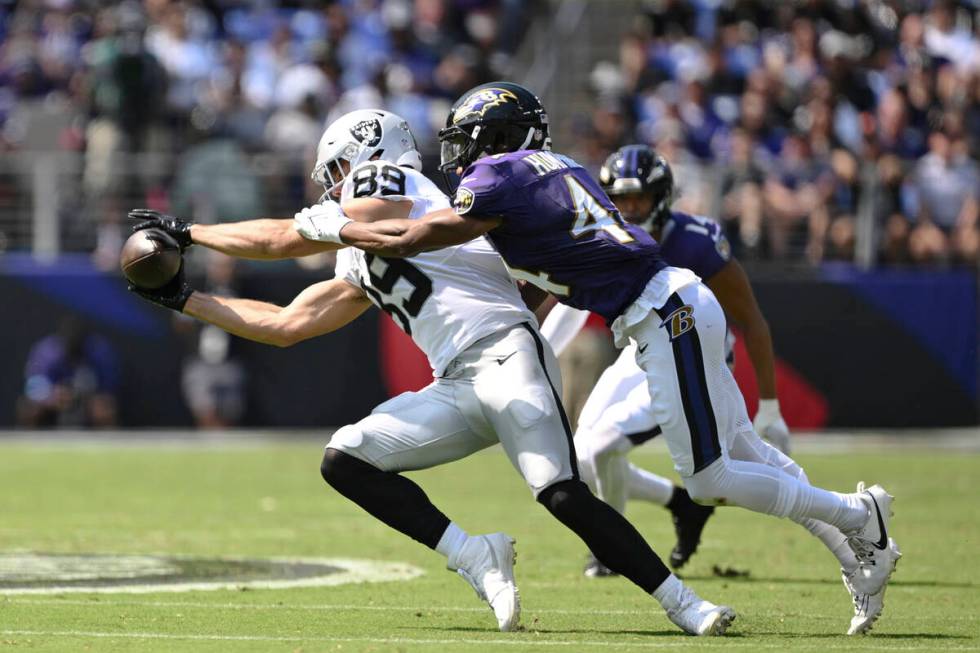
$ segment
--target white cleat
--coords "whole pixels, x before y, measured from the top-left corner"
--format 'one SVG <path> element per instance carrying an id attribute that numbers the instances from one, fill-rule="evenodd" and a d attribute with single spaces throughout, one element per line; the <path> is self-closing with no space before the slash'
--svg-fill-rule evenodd
<path id="1" fill-rule="evenodd" d="M 863 482 L 857 485 L 857 491 L 862 501 L 869 507 L 869 518 L 863 527 L 848 534 L 848 544 L 854 552 L 860 566 L 850 577 L 851 587 L 861 595 L 875 595 L 882 591 L 895 567 L 897 547 L 893 551 L 889 545 L 889 527 L 893 497 L 877 484 L 865 490 Z"/>
<path id="2" fill-rule="evenodd" d="M 842 579 L 845 586 L 851 595 L 854 606 L 854 615 L 851 620 L 847 635 L 865 634 L 870 631 L 883 610 L 885 591 L 887 587 L 883 587 L 877 594 L 872 595 L 862 594 L 855 590 L 851 581 L 851 577 L 842 570 Z M 894 541 L 889 538 L 889 548 L 891 552 L 892 566 L 892 572 L 902 555 Z"/>
<path id="3" fill-rule="evenodd" d="M 469 537 L 454 560 L 450 562 L 449 569 L 454 570 L 473 587 L 479 598 L 487 602 L 495 614 L 500 631 L 506 632 L 515 630 L 519 627 L 520 613 L 520 601 L 514 575 L 514 567 L 516 556 L 513 539 L 502 533 Z"/>
<path id="4" fill-rule="evenodd" d="M 678 607 L 674 609 L 666 611 L 667 617 L 676 625 L 689 634 L 701 636 L 723 636 L 736 616 L 734 610 L 726 606 L 717 606 L 697 596 L 692 589 L 685 586 Z"/>

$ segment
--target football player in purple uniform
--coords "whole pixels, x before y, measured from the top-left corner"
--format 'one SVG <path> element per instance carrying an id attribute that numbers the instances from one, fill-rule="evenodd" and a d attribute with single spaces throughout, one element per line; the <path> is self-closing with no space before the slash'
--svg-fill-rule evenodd
<path id="1" fill-rule="evenodd" d="M 658 241 L 664 259 L 673 266 L 691 269 L 713 291 L 729 319 L 742 329 L 760 389 L 760 408 L 754 424 L 755 431 L 783 452 L 789 454 L 789 432 L 779 411 L 775 388 L 774 354 L 768 325 L 759 308 L 743 268 L 731 255 L 731 249 L 718 223 L 707 218 L 670 210 L 675 192 L 673 174 L 667 161 L 647 145 L 627 145 L 609 156 L 600 171 L 598 179 L 626 222 L 642 227 Z M 627 499 L 637 498 L 665 506 L 671 511 L 678 539 L 669 559 L 673 567 L 681 567 L 697 548 L 702 528 L 712 508 L 693 505 L 684 489 L 663 478 L 628 462 L 627 451 L 661 433 L 652 409 L 644 371 L 635 364 L 635 346 L 625 347 L 618 360 L 603 373 L 582 410 L 574 440 L 581 473 L 597 489 L 598 496 L 623 512 Z M 560 304 L 549 312 L 541 330 L 557 352 L 564 348 L 585 323 L 589 313 Z M 849 547 L 842 545 L 837 530 L 813 519 L 801 523 L 828 544 L 838 557 L 845 577 L 854 571 L 858 562 Z M 609 576 L 608 570 L 592 556 L 585 570 L 586 576 Z M 804 479 L 804 472 L 787 459 L 778 466 Z M 726 358 L 734 365 L 733 336 L 726 343 Z"/>
<path id="2" fill-rule="evenodd" d="M 571 158 L 551 152 L 547 116 L 539 100 L 529 90 L 510 82 L 495 82 L 474 88 L 456 101 L 440 134 L 443 170 L 461 175 L 453 206 L 413 220 L 403 219 L 366 223 L 350 221 L 337 206 L 331 215 L 321 215 L 321 239 L 350 245 L 380 256 L 403 257 L 464 242 L 485 234 L 501 255 L 513 276 L 556 296 L 564 304 L 601 314 L 610 326 L 619 347 L 636 342 L 636 363 L 646 372 L 653 410 L 669 447 L 673 462 L 693 500 L 706 504 L 735 505 L 775 516 L 824 522 L 838 531 L 839 544 L 851 548 L 859 563 L 847 582 L 864 597 L 882 593 L 898 559 L 888 537 L 892 497 L 878 485 L 845 494 L 819 489 L 783 467 L 784 456 L 754 433 L 740 392 L 725 360 L 726 317 L 714 294 L 689 270 L 668 266 L 650 233 L 624 221 L 597 181 Z M 656 573 L 637 576 L 633 549 L 621 558 L 594 550 L 602 563 L 659 597 L 677 592 L 679 582 L 658 559 Z M 538 499 L 557 513 L 561 502 L 587 489 L 578 478 L 551 487 Z"/>
<path id="3" fill-rule="evenodd" d="M 711 219 L 670 210 L 675 192 L 673 172 L 666 160 L 647 145 L 627 145 L 609 156 L 599 171 L 599 181 L 625 221 L 648 230 L 661 247 L 661 254 L 670 265 L 691 269 L 714 292 L 729 319 L 743 331 L 747 349 L 759 383 L 760 405 L 754 424 L 755 431 L 787 455 L 789 451 L 789 432 L 780 414 L 775 388 L 774 354 L 768 325 L 758 306 L 744 270 L 731 256 L 731 248 L 719 224 Z M 626 455 L 633 448 L 661 434 L 653 412 L 645 372 L 635 363 L 635 346 L 625 347 L 615 363 L 602 374 L 581 411 L 575 436 L 580 472 L 602 499 L 622 512 L 628 499 L 634 498 L 665 506 L 671 513 L 678 540 L 669 559 L 674 568 L 682 567 L 698 547 L 701 532 L 714 507 L 695 504 L 683 487 L 630 463 Z M 540 330 L 559 355 L 586 323 L 589 313 L 560 303 L 552 297 L 537 312 L 548 314 Z M 591 555 L 584 571 L 590 578 L 611 575 L 608 569 Z M 734 334 L 726 334 L 726 360 L 734 370 Z M 856 560 L 848 547 L 842 547 L 839 552 L 848 558 L 845 569 L 853 570 Z"/>

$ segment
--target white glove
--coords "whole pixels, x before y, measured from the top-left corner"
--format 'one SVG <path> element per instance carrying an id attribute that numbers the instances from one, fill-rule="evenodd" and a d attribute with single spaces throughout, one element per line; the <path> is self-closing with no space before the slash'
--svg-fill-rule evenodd
<path id="1" fill-rule="evenodd" d="M 346 216 L 338 203 L 332 200 L 328 200 L 304 209 L 294 215 L 294 229 L 304 237 L 311 240 L 344 244 L 340 237 L 340 230 L 352 220 Z"/>
<path id="2" fill-rule="evenodd" d="M 753 427 L 757 434 L 788 456 L 790 452 L 790 434 L 787 426 L 780 413 L 778 399 L 760 399 L 758 412 L 754 420 Z"/>

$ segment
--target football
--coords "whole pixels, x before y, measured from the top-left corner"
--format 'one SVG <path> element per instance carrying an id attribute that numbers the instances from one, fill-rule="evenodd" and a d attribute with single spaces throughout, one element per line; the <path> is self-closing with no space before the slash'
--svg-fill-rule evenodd
<path id="1" fill-rule="evenodd" d="M 120 253 L 120 266 L 123 273 L 129 281 L 140 288 L 153 289 L 162 287 L 177 275 L 181 264 L 181 253 L 178 243 L 168 234 L 162 230 L 150 228 L 137 231 L 128 238 Z"/>

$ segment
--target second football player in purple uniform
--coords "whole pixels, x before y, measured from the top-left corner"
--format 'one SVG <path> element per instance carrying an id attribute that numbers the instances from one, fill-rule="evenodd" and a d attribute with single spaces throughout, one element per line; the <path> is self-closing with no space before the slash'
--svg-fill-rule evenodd
<path id="1" fill-rule="evenodd" d="M 725 360 L 726 317 L 714 296 L 692 271 L 667 266 L 654 239 L 643 229 L 626 223 L 596 181 L 572 159 L 550 152 L 547 116 L 536 96 L 514 83 L 498 82 L 473 88 L 455 103 L 441 133 L 443 170 L 461 175 L 453 206 L 415 220 L 386 220 L 368 224 L 350 221 L 339 211 L 323 218 L 322 239 L 348 244 L 381 256 L 403 257 L 464 242 L 485 233 L 515 276 L 555 295 L 562 303 L 601 314 L 611 326 L 618 346 L 636 342 L 636 362 L 646 373 L 654 411 L 677 469 L 692 497 L 699 503 L 740 506 L 774 516 L 818 520 L 837 529 L 860 563 L 848 581 L 864 596 L 882 592 L 897 560 L 889 544 L 890 496 L 879 486 L 844 495 L 815 487 L 780 467 L 781 454 L 759 438 L 747 416 L 744 401 Z M 636 577 L 636 560 L 617 559 L 595 550 L 599 560 L 660 598 L 678 592 L 679 582 L 660 561 L 654 576 Z M 558 492 L 543 497 L 544 501 L 559 499 Z"/>

